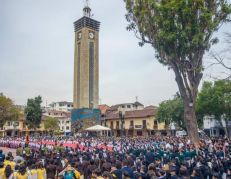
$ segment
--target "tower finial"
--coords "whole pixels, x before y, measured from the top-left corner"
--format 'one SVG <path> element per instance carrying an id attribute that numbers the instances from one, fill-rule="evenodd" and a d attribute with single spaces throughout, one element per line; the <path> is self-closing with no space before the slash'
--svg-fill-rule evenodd
<path id="1" fill-rule="evenodd" d="M 90 4 L 89 0 L 83 0 L 84 5 L 85 7 L 90 5 Z"/>
<path id="2" fill-rule="evenodd" d="M 91 10 L 89 6 L 90 5 L 89 0 L 83 0 L 83 1 L 85 5 L 85 7 L 83 9 L 83 16 L 90 18 L 91 18 Z"/>

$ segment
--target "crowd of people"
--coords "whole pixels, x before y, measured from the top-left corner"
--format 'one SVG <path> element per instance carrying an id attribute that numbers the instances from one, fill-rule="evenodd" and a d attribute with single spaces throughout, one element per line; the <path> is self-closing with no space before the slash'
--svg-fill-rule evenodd
<path id="1" fill-rule="evenodd" d="M 0 139 L 2 147 L 18 148 L 14 157 L 10 151 L 8 154 L 4 153 L 4 148 L 0 152 L 0 177 L 3 179 L 103 179 L 186 179 L 190 178 L 197 179 L 231 179 L 231 138 L 225 137 L 205 137 L 200 139 L 198 148 L 186 137 L 154 136 L 150 137 L 137 137 L 131 138 L 123 137 L 121 146 L 121 138 L 107 139 L 96 139 L 90 138 L 86 139 L 78 137 L 68 138 L 64 140 L 60 138 L 43 141 L 39 139 L 35 141 L 30 141 L 28 145 L 21 139 L 14 139 L 5 137 Z M 76 144 L 76 147 L 64 146 L 64 143 Z M 51 145 L 49 142 L 55 142 Z M 105 147 L 101 147 L 103 144 Z"/>

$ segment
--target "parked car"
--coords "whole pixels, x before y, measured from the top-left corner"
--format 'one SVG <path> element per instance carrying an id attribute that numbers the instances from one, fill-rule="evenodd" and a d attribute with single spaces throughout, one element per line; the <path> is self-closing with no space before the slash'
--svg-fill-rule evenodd
<path id="1" fill-rule="evenodd" d="M 187 132 L 185 131 L 177 131 L 176 133 L 176 137 L 180 137 L 187 136 Z M 198 130 L 198 132 L 200 137 L 204 137 L 205 136 L 205 132 L 202 130 Z"/>

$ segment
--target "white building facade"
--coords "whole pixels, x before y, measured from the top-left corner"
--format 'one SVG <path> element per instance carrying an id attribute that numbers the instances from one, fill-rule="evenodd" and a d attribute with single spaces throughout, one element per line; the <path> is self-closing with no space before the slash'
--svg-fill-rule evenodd
<path id="1" fill-rule="evenodd" d="M 71 132 L 71 113 L 66 112 L 62 111 L 59 111 L 54 110 L 50 111 L 46 112 L 48 113 L 42 114 L 45 116 L 55 118 L 59 120 L 59 125 L 60 131 L 62 131 L 66 134 L 64 135 L 69 135 Z"/>
<path id="2" fill-rule="evenodd" d="M 72 102 L 62 101 L 60 102 L 54 102 L 49 105 L 50 106 L 50 110 L 62 111 L 69 112 L 73 109 L 73 104 Z"/>
<path id="3" fill-rule="evenodd" d="M 218 122 L 215 118 L 210 116 L 205 116 L 207 117 L 204 117 L 203 123 L 204 127 L 204 131 L 205 131 L 207 135 L 212 136 L 217 136 L 224 135 L 225 132 L 224 131 L 221 125 L 220 126 L 220 122 Z M 231 137 L 231 121 L 228 121 L 228 137 Z M 223 121 L 222 119 L 222 124 L 225 128 L 226 126 L 224 119 Z"/>

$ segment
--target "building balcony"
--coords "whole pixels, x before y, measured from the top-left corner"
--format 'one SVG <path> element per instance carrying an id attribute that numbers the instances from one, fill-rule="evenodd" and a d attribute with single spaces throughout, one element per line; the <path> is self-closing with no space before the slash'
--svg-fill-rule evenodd
<path id="1" fill-rule="evenodd" d="M 134 125 L 130 125 L 129 128 L 131 130 L 135 129 L 134 128 Z"/>
<path id="2" fill-rule="evenodd" d="M 158 128 L 158 125 L 154 125 L 153 128 L 155 130 L 159 129 Z"/>
<path id="3" fill-rule="evenodd" d="M 18 125 L 15 129 L 13 126 L 7 126 L 6 125 L 5 130 L 15 130 L 13 129 L 17 130 L 21 130 L 21 129 Z"/>

